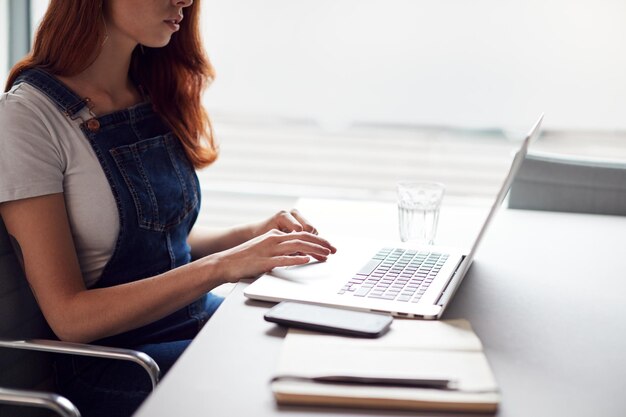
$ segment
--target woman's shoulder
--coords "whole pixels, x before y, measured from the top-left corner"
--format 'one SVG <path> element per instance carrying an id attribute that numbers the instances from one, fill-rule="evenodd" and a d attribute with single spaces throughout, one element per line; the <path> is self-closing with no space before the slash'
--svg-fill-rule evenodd
<path id="1" fill-rule="evenodd" d="M 45 140 L 58 136 L 56 132 L 65 123 L 63 114 L 48 97 L 32 85 L 23 82 L 13 86 L 9 91 L 0 94 L 0 125 L 2 129 L 0 137 L 32 135 Z"/>
<path id="2" fill-rule="evenodd" d="M 63 172 L 65 165 L 65 159 L 55 138 L 51 132 L 50 123 L 46 116 L 47 106 L 43 105 L 40 98 L 26 85 L 20 84 L 0 95 L 0 164 L 0 201 L 9 201 L 62 191 Z"/>
<path id="3" fill-rule="evenodd" d="M 13 86 L 9 91 L 0 94 L 0 117 L 7 118 L 18 118 L 24 115 L 41 117 L 49 113 L 51 103 L 47 103 L 48 99 L 34 87 L 29 84 L 23 82 Z"/>
<path id="4" fill-rule="evenodd" d="M 47 103 L 47 98 L 32 86 L 23 83 L 14 86 L 7 92 L 0 94 L 0 143 L 0 151 L 8 154 L 10 150 L 23 153 L 29 148 L 41 150 L 42 146 L 48 148 L 59 148 L 58 137 L 55 126 L 58 122 L 54 121 L 58 116 L 52 112 L 60 113 L 52 103 Z"/>

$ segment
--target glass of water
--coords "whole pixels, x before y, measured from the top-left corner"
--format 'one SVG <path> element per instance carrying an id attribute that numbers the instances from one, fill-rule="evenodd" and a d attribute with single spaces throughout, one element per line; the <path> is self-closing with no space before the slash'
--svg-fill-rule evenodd
<path id="1" fill-rule="evenodd" d="M 432 245 L 435 239 L 441 203 L 445 191 L 445 187 L 442 183 L 421 181 L 402 181 L 397 184 L 399 223 L 400 238 L 403 242 L 414 241 L 420 244 Z"/>

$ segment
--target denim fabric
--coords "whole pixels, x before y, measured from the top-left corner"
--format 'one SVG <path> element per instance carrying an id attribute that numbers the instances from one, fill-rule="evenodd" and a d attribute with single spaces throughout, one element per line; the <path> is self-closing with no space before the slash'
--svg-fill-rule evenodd
<path id="1" fill-rule="evenodd" d="M 153 109 L 151 103 L 143 103 L 135 106 L 81 122 L 81 129 L 94 151 L 110 184 L 117 206 L 120 222 L 120 231 L 113 254 L 95 287 L 100 288 L 132 282 L 160 274 L 191 262 L 190 248 L 186 240 L 199 212 L 201 198 L 198 178 L 179 141 L 164 121 Z M 61 386 L 68 387 L 69 397 L 80 404 L 94 403 L 97 410 L 105 401 L 113 407 L 122 410 L 120 415 L 107 407 L 107 416 L 124 415 L 139 404 L 147 392 L 136 370 L 126 364 L 109 364 L 99 360 L 83 358 L 70 361 L 63 360 L 58 364 Z M 222 298 L 206 295 L 195 302 L 158 321 L 134 330 L 94 342 L 96 344 L 149 350 L 164 371 L 168 369 L 220 304 Z M 16 81 L 29 83 L 47 95 L 66 116 L 74 120 L 87 103 L 53 76 L 40 68 L 23 71 Z M 91 415 L 82 410 L 84 417 Z M 86 394 L 81 399 L 79 393 Z"/>
<path id="2" fill-rule="evenodd" d="M 62 355 L 56 361 L 57 385 L 62 393 L 75 403 L 83 417 L 127 417 L 133 414 L 152 390 L 151 382 L 146 372 L 137 364 L 121 361 Z M 162 377 L 167 373 L 192 340 L 187 338 L 174 341 L 140 345 L 131 348 L 144 352 L 152 357 L 159 365 Z M 208 294 L 205 303 L 201 306 L 204 312 L 209 316 L 219 307 L 223 299 L 212 294 Z"/>

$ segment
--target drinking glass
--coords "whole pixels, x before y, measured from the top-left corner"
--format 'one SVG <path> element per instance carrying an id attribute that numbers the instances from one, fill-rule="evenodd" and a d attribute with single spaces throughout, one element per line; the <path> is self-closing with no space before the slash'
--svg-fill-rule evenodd
<path id="1" fill-rule="evenodd" d="M 419 244 L 433 245 L 436 237 L 440 208 L 445 190 L 445 186 L 439 182 L 416 181 L 402 181 L 397 184 L 397 188 L 400 238 L 403 242 L 414 241 Z"/>

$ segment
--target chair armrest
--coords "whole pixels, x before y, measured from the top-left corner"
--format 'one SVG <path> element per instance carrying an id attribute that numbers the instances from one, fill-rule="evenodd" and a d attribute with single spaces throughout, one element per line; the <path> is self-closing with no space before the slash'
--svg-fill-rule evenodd
<path id="1" fill-rule="evenodd" d="M 85 356 L 129 361 L 137 364 L 146 370 L 151 380 L 153 389 L 154 389 L 160 378 L 160 370 L 157 363 L 146 353 L 129 349 L 116 348 L 110 347 L 41 339 L 19 340 L 12 340 L 0 338 L 0 347 L 39 351 L 57 353 L 71 354 Z"/>
<path id="2" fill-rule="evenodd" d="M 55 412 L 63 417 L 81 417 L 80 413 L 76 407 L 68 400 L 64 397 L 58 395 L 36 391 L 10 389 L 0 388 L 0 403 L 11 405 L 28 406 L 45 408 Z"/>

